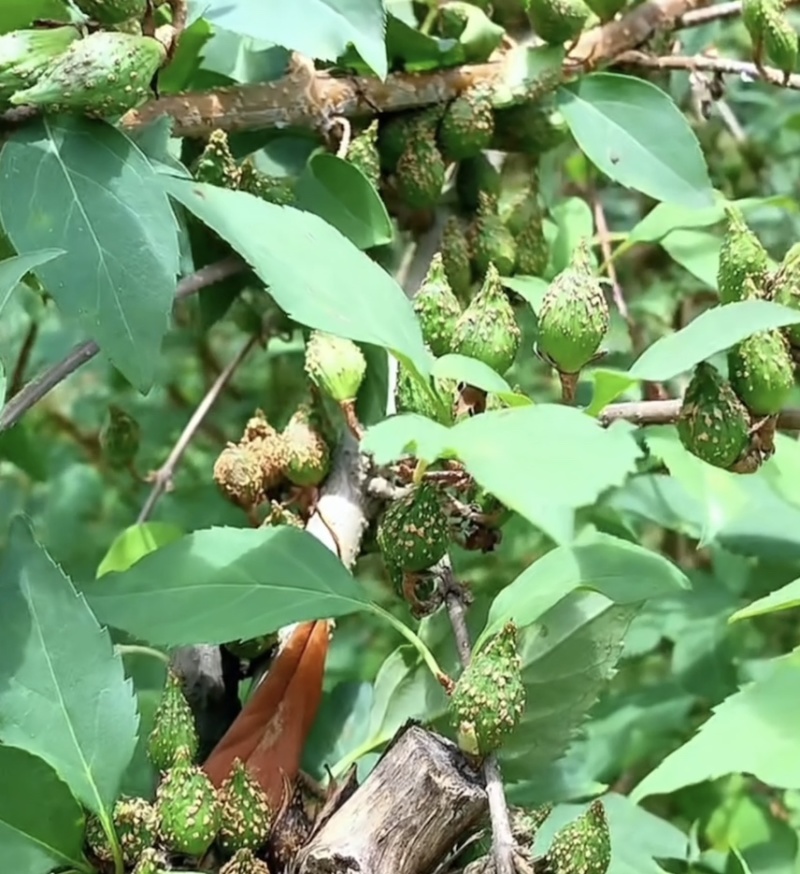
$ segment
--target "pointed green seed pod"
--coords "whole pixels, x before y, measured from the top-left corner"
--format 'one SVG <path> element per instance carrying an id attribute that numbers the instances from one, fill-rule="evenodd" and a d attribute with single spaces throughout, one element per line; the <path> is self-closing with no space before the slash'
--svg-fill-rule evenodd
<path id="1" fill-rule="evenodd" d="M 521 676 L 521 660 L 517 652 L 516 626 L 510 621 L 486 646 L 475 654 L 457 682 L 450 701 L 450 718 L 456 730 L 459 746 L 470 755 L 485 756 L 497 749 L 518 724 L 524 711 L 526 695 Z"/>
<path id="2" fill-rule="evenodd" d="M 438 203 L 445 180 L 445 162 L 436 144 L 433 134 L 422 128 L 417 128 L 397 162 L 396 175 L 396 189 L 399 196 L 410 208 L 419 210 L 432 208 Z"/>
<path id="3" fill-rule="evenodd" d="M 330 469 L 331 456 L 329 447 L 319 428 L 318 423 L 309 406 L 301 406 L 293 415 L 282 434 L 289 451 L 289 460 L 286 472 L 287 480 L 299 486 L 316 486 L 324 480 Z"/>
<path id="4" fill-rule="evenodd" d="M 470 241 L 475 269 L 481 275 L 486 273 L 490 264 L 494 264 L 500 274 L 506 276 L 513 274 L 516 258 L 516 243 L 513 236 L 499 217 L 497 209 L 497 201 L 485 192 L 480 192 L 478 211 L 470 232 Z"/>
<path id="5" fill-rule="evenodd" d="M 270 874 L 270 870 L 266 862 L 256 857 L 250 849 L 241 849 L 235 853 L 233 857 L 224 865 L 220 869 L 220 874 Z"/>
<path id="6" fill-rule="evenodd" d="M 421 572 L 436 564 L 446 553 L 449 543 L 449 532 L 447 520 L 435 488 L 424 482 L 413 488 L 410 493 L 392 502 L 383 514 L 377 528 L 377 542 L 388 568 L 403 572 Z"/>
<path id="7" fill-rule="evenodd" d="M 451 287 L 459 300 L 464 301 L 468 299 L 471 287 L 472 278 L 470 253 L 466 235 L 457 216 L 451 216 L 447 221 L 444 228 L 441 244 L 441 251 L 443 266 Z"/>
<path id="8" fill-rule="evenodd" d="M 144 102 L 152 93 L 149 84 L 168 56 L 166 48 L 158 38 L 98 30 L 86 38 L 73 42 L 66 51 L 55 60 L 33 86 L 12 95 L 9 102 L 15 105 L 33 105 L 54 113 L 74 111 L 90 116 L 105 117 L 120 115 Z"/>
<path id="9" fill-rule="evenodd" d="M 78 28 L 71 26 L 64 27 L 21 30 L 13 31 L 0 36 L 0 101 L 4 101 L 17 91 L 33 86 L 55 61 L 80 35 Z"/>
<path id="10" fill-rule="evenodd" d="M 536 34 L 549 44 L 558 45 L 570 41 L 576 40 L 582 31 L 590 13 L 589 7 L 581 0 L 528 0 L 528 15 L 532 28 Z"/>
<path id="11" fill-rule="evenodd" d="M 153 848 L 148 848 L 143 851 L 136 864 L 133 870 L 133 874 L 166 874 L 167 861 L 163 853 Z"/>
<path id="12" fill-rule="evenodd" d="M 193 713 L 183 693 L 181 679 L 176 673 L 170 670 L 167 675 L 164 692 L 155 713 L 154 726 L 149 737 L 147 750 L 149 758 L 158 771 L 163 772 L 172 767 L 180 751 L 185 751 L 192 760 L 197 753 L 199 741 Z"/>
<path id="13" fill-rule="evenodd" d="M 439 140 L 443 153 L 448 160 L 455 161 L 477 156 L 490 145 L 494 128 L 494 118 L 488 91 L 481 88 L 473 88 L 462 93 L 448 105 L 439 128 Z"/>
<path id="14" fill-rule="evenodd" d="M 434 355 L 441 356 L 452 351 L 453 335 L 456 323 L 461 313 L 461 307 L 452 290 L 445 274 L 441 253 L 435 253 L 425 278 L 413 300 L 413 307 L 418 317 L 424 338 Z"/>
<path id="15" fill-rule="evenodd" d="M 692 454 L 714 466 L 727 469 L 736 462 L 748 446 L 750 421 L 747 411 L 730 385 L 711 364 L 703 362 L 696 367 L 683 399 L 677 423 L 677 431 L 682 444 Z"/>
<path id="16" fill-rule="evenodd" d="M 456 323 L 452 344 L 453 351 L 479 360 L 502 375 L 511 367 L 519 349 L 521 334 L 511 306 L 500 282 L 499 274 L 494 265 L 490 264 L 482 287 Z"/>
<path id="17" fill-rule="evenodd" d="M 787 342 L 779 330 L 770 330 L 756 333 L 736 345 L 728 352 L 728 365 L 731 384 L 734 391 L 751 412 L 759 416 L 776 415 L 786 403 L 794 386 L 794 367 Z"/>
<path id="18" fill-rule="evenodd" d="M 571 264 L 552 281 L 542 301 L 539 316 L 539 329 L 538 348 L 553 362 L 560 372 L 567 374 L 577 374 L 595 355 L 609 327 L 609 308 L 601 285 L 592 272 L 587 241 L 583 241 L 574 252 Z"/>
<path id="19" fill-rule="evenodd" d="M 353 341 L 315 330 L 310 334 L 305 351 L 305 370 L 312 383 L 339 403 L 353 402 L 356 397 L 366 374 L 366 360 L 361 350 Z"/>
<path id="20" fill-rule="evenodd" d="M 99 438 L 100 447 L 107 462 L 114 469 L 123 469 L 132 462 L 137 454 L 140 443 L 141 429 L 138 421 L 116 404 L 111 404 L 108 409 L 106 419 L 100 431 Z"/>
<path id="21" fill-rule="evenodd" d="M 606 874 L 611 861 L 611 843 L 610 832 L 602 802 L 598 799 L 578 818 L 557 832 L 547 854 L 548 867 L 557 874 Z"/>
<path id="22" fill-rule="evenodd" d="M 239 169 L 238 189 L 251 194 L 267 202 L 279 205 L 292 206 L 296 204 L 295 184 L 292 178 L 272 176 L 259 171 L 251 160 L 245 160 Z"/>
<path id="23" fill-rule="evenodd" d="M 517 253 L 516 274 L 541 277 L 548 266 L 550 254 L 543 228 L 543 217 L 535 202 L 531 207 L 528 222 L 516 238 Z"/>
<path id="24" fill-rule="evenodd" d="M 159 835 L 159 819 L 155 807 L 143 798 L 135 797 L 118 799 L 114 807 L 113 820 L 125 863 L 130 866 L 135 865 L 144 851 L 154 845 Z"/>
<path id="25" fill-rule="evenodd" d="M 218 793 L 221 811 L 221 822 L 218 841 L 224 852 L 232 855 L 242 848 L 256 851 L 265 844 L 270 832 L 272 816 L 267 796 L 259 784 L 252 776 L 241 760 L 235 759 L 230 776 L 223 782 Z"/>
<path id="26" fill-rule="evenodd" d="M 221 812 L 215 788 L 206 774 L 198 767 L 193 765 L 187 752 L 183 750 L 179 754 L 175 763 L 167 772 L 157 790 L 156 807 L 160 818 L 162 839 L 172 852 L 198 857 L 203 855 L 217 835 L 221 820 Z"/>
<path id="27" fill-rule="evenodd" d="M 764 38 L 764 52 L 768 61 L 784 73 L 786 80 L 794 71 L 797 63 L 798 53 L 798 37 L 796 32 L 784 15 L 770 10 L 765 17 Z"/>
<path id="28" fill-rule="evenodd" d="M 768 19 L 782 16 L 785 9 L 785 0 L 742 0 L 742 20 L 749 34 L 753 44 L 754 56 L 759 59 L 763 48 Z"/>
<path id="29" fill-rule="evenodd" d="M 741 209 L 728 203 L 725 208 L 727 219 L 727 226 L 720 250 L 718 274 L 718 289 L 722 304 L 743 300 L 745 292 L 745 281 L 748 277 L 752 279 L 758 289 L 762 289 L 766 282 L 768 266 L 768 256 L 762 244 L 746 224 Z"/>
<path id="30" fill-rule="evenodd" d="M 352 140 L 347 151 L 346 160 L 360 170 L 377 190 L 379 186 L 381 174 L 380 156 L 377 148 L 378 126 L 379 122 L 376 118 L 366 129 Z"/>
<path id="31" fill-rule="evenodd" d="M 795 243 L 786 253 L 780 266 L 770 282 L 769 289 L 769 297 L 777 303 L 793 309 L 800 310 L 800 243 Z M 800 324 L 794 324 L 784 328 L 785 335 L 792 346 L 800 346 Z"/>
<path id="32" fill-rule="evenodd" d="M 142 20 L 147 10 L 147 0 L 75 0 L 76 5 L 86 15 L 103 25 L 116 25 L 131 19 Z"/>

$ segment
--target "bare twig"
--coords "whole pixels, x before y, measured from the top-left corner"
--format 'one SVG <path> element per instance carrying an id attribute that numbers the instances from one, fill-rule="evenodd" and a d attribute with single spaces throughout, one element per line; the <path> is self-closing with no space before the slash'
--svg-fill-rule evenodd
<path id="1" fill-rule="evenodd" d="M 196 432 L 240 364 L 258 342 L 258 335 L 253 335 L 244 345 L 218 376 L 192 415 L 163 465 L 154 474 L 152 489 L 137 518 L 137 524 L 142 524 L 149 518 L 156 504 L 164 492 L 171 486 L 176 469 Z"/>
<path id="2" fill-rule="evenodd" d="M 8 392 L 10 396 L 14 396 L 21 388 L 23 384 L 25 373 L 38 333 L 39 326 L 37 321 L 33 320 L 30 324 L 20 351 L 10 383 Z"/>
<path id="3" fill-rule="evenodd" d="M 615 58 L 618 64 L 651 69 L 701 71 L 709 71 L 722 74 L 735 75 L 749 78 L 753 80 L 762 80 L 774 85 L 792 90 L 800 90 L 800 74 L 792 74 L 787 79 L 781 71 L 770 67 L 762 67 L 761 72 L 753 62 L 700 55 L 694 56 L 671 55 L 659 57 L 654 57 L 638 51 L 626 51 Z"/>
<path id="4" fill-rule="evenodd" d="M 595 224 L 603 257 L 604 267 L 612 287 L 613 300 L 620 314 L 628 325 L 629 331 L 633 331 L 633 325 L 617 274 L 613 259 L 608 225 L 602 203 L 597 193 L 593 191 L 592 200 Z"/>
<path id="5" fill-rule="evenodd" d="M 677 420 L 680 410 L 681 402 L 680 398 L 660 401 L 625 402 L 609 405 L 599 414 L 598 419 L 605 427 L 616 421 L 627 421 L 640 426 L 651 425 L 671 424 Z M 777 426 L 785 430 L 800 430 L 800 409 L 788 409 L 779 414 Z"/>
<path id="6" fill-rule="evenodd" d="M 29 382 L 12 397 L 0 413 L 0 432 L 11 427 L 32 407 L 69 376 L 89 361 L 100 351 L 98 345 L 93 341 L 86 341 L 76 347 L 63 359 Z M 175 299 L 181 299 L 196 293 L 202 289 L 245 269 L 245 263 L 237 256 L 233 256 L 202 268 L 178 282 Z"/>
<path id="7" fill-rule="evenodd" d="M 707 7 L 688 11 L 677 19 L 676 28 L 688 28 L 702 25 L 719 20 L 725 20 L 739 16 L 741 12 L 741 2 L 737 0 L 730 2 L 717 3 Z M 800 0 L 787 0 L 786 6 L 796 5 Z"/>

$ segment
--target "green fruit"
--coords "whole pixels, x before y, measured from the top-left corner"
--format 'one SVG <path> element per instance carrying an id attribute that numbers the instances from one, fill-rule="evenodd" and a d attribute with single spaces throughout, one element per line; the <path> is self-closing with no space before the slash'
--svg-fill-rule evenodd
<path id="1" fill-rule="evenodd" d="M 626 6 L 628 0 L 585 0 L 586 4 L 592 12 L 594 12 L 602 24 L 611 20 Z"/>
<path id="2" fill-rule="evenodd" d="M 318 426 L 318 423 L 309 406 L 301 406 L 293 415 L 283 432 L 283 437 L 289 451 L 289 458 L 286 474 L 287 479 L 297 486 L 308 487 L 319 485 L 329 473 L 331 460 L 330 449 Z"/>
<path id="3" fill-rule="evenodd" d="M 256 506 L 264 500 L 265 482 L 261 456 L 254 446 L 241 446 L 230 443 L 220 454 L 216 460 L 213 471 L 213 478 L 219 488 L 229 501 L 247 510 Z"/>
<path id="4" fill-rule="evenodd" d="M 353 341 L 316 330 L 311 332 L 305 351 L 305 370 L 312 383 L 339 403 L 352 402 L 356 398 L 366 373 L 366 360 L 361 350 Z"/>
<path id="5" fill-rule="evenodd" d="M 528 189 L 510 203 L 502 215 L 503 220 L 506 226 L 516 239 L 526 228 L 530 221 L 538 219 L 541 223 L 542 215 L 542 209 L 539 202 L 539 196 L 538 169 L 534 169 L 532 175 L 531 183 Z"/>
<path id="6" fill-rule="evenodd" d="M 131 415 L 115 404 L 111 404 L 108 409 L 107 416 L 99 435 L 99 443 L 105 459 L 112 469 L 122 469 L 132 463 L 137 453 L 140 444 L 141 430 L 139 423 Z"/>
<path id="7" fill-rule="evenodd" d="M 730 385 L 711 364 L 704 362 L 697 365 L 683 399 L 677 423 L 677 431 L 682 444 L 687 450 L 711 465 L 726 469 L 733 465 L 747 447 L 749 440 L 749 417 L 745 408 Z"/>
<path id="8" fill-rule="evenodd" d="M 439 128 L 439 140 L 444 156 L 450 161 L 457 161 L 476 156 L 490 145 L 494 128 L 494 118 L 488 93 L 484 89 L 474 88 L 461 94 L 448 105 Z"/>
<path id="9" fill-rule="evenodd" d="M 250 849 L 241 849 L 224 865 L 220 869 L 219 874 L 270 874 L 270 870 L 267 863 L 256 857 Z"/>
<path id="10" fill-rule="evenodd" d="M 221 820 L 221 810 L 215 789 L 208 777 L 199 767 L 192 765 L 188 755 L 179 755 L 175 765 L 168 770 L 157 791 L 156 806 L 161 822 L 161 836 L 168 848 L 173 852 L 199 857 L 204 854 L 218 833 Z"/>
<path id="11" fill-rule="evenodd" d="M 96 859 L 102 862 L 109 862 L 113 861 L 113 852 L 111 844 L 106 834 L 100 819 L 96 814 L 91 813 L 86 816 L 85 842 L 89 849 Z"/>
<path id="12" fill-rule="evenodd" d="M 430 209 L 438 203 L 445 180 L 445 165 L 444 160 L 436 144 L 433 134 L 424 129 L 417 129 L 397 162 L 396 175 L 396 187 L 397 193 L 407 206 L 413 209 Z"/>
<path id="13" fill-rule="evenodd" d="M 142 20 L 147 10 L 147 0 L 74 0 L 77 7 L 86 15 L 103 25 L 115 25 L 131 19 Z"/>
<path id="14" fill-rule="evenodd" d="M 148 848 L 143 851 L 133 870 L 133 874 L 166 874 L 167 861 L 162 853 L 152 848 Z"/>
<path id="15" fill-rule="evenodd" d="M 221 814 L 221 820 L 218 841 L 224 852 L 232 855 L 241 849 L 258 850 L 267 840 L 271 826 L 271 814 L 268 798 L 257 781 L 252 776 L 241 760 L 236 759 L 229 777 L 224 781 L 218 792 Z"/>
<path id="16" fill-rule="evenodd" d="M 533 31 L 546 42 L 552 44 L 562 44 L 568 41 L 572 42 L 578 38 L 590 14 L 589 7 L 581 0 L 528 0 L 528 15 Z"/>
<path id="17" fill-rule="evenodd" d="M 472 278 L 469 247 L 466 236 L 457 217 L 451 216 L 447 221 L 444 228 L 441 244 L 441 251 L 443 266 L 448 280 L 453 291 L 459 299 L 463 301 L 467 300 L 471 289 L 471 278 Z"/>
<path id="18" fill-rule="evenodd" d="M 756 333 L 736 345 L 728 354 L 728 363 L 731 385 L 738 396 L 751 412 L 760 416 L 775 415 L 783 408 L 794 386 L 794 367 L 787 342 L 779 330 L 770 330 Z"/>
<path id="19" fill-rule="evenodd" d="M 394 171 L 400 158 L 414 138 L 423 132 L 435 135 L 441 111 L 438 107 L 432 107 L 428 109 L 381 116 L 379 123 L 377 144 L 382 168 L 389 172 Z"/>
<path id="20" fill-rule="evenodd" d="M 501 42 L 504 34 L 503 28 L 490 20 L 485 9 L 478 9 L 476 5 L 462 0 L 448 0 L 438 6 L 437 33 L 444 38 L 459 41 L 465 64 L 485 63 Z"/>
<path id="21" fill-rule="evenodd" d="M 610 833 L 602 801 L 598 800 L 594 801 L 582 815 L 555 834 L 547 855 L 547 867 L 555 874 L 606 874 L 611 861 L 611 844 Z"/>
<path id="22" fill-rule="evenodd" d="M 258 170 L 250 160 L 245 160 L 238 170 L 238 189 L 251 194 L 267 202 L 279 205 L 293 206 L 296 202 L 294 183 L 292 179 L 267 175 Z M 223 187 L 231 187 L 227 185 Z"/>
<path id="23" fill-rule="evenodd" d="M 524 711 L 526 694 L 521 677 L 521 660 L 517 652 L 516 628 L 513 622 L 508 622 L 500 632 L 482 649 L 475 654 L 457 682 L 450 701 L 450 716 L 456 730 L 458 745 L 470 755 L 485 756 L 497 749 L 518 724 Z"/>
<path id="24" fill-rule="evenodd" d="M 47 71 L 58 57 L 80 36 L 79 30 L 72 26 L 14 31 L 0 36 L 0 101 L 4 101 L 17 91 L 34 85 L 43 73 Z"/>
<path id="25" fill-rule="evenodd" d="M 485 192 L 480 192 L 478 212 L 470 233 L 473 261 L 476 271 L 481 275 L 486 273 L 490 264 L 494 264 L 501 275 L 512 275 L 516 259 L 516 244 L 513 236 L 498 216 L 496 200 Z"/>
<path id="26" fill-rule="evenodd" d="M 501 192 L 501 175 L 491 162 L 487 156 L 482 154 L 461 161 L 458 166 L 455 180 L 456 190 L 460 204 L 468 211 L 473 211 L 477 209 L 479 202 L 479 195 L 482 190 L 498 198 Z"/>
<path id="27" fill-rule="evenodd" d="M 531 207 L 531 212 L 527 224 L 516 237 L 517 253 L 516 272 L 523 275 L 534 276 L 541 276 L 545 271 L 549 262 L 549 250 L 544 233 L 542 215 L 535 205 Z"/>
<path id="28" fill-rule="evenodd" d="M 445 425 L 453 425 L 453 407 L 456 384 L 453 380 L 435 380 L 435 390 L 441 401 L 441 409 L 401 362 L 398 367 L 395 395 L 395 405 L 398 413 L 415 413 Z"/>
<path id="29" fill-rule="evenodd" d="M 786 253 L 780 266 L 770 282 L 769 297 L 777 303 L 793 309 L 800 310 L 800 243 L 795 243 Z M 800 324 L 786 326 L 783 330 L 787 338 L 792 345 L 800 345 Z"/>
<path id="30" fill-rule="evenodd" d="M 231 152 L 226 131 L 216 130 L 210 134 L 207 144 L 193 166 L 193 176 L 196 181 L 213 185 L 235 191 L 240 185 L 242 173 Z"/>
<path id="31" fill-rule="evenodd" d="M 159 836 L 159 821 L 157 812 L 152 804 L 142 798 L 120 798 L 114 806 L 113 819 L 125 863 L 130 866 L 134 866 L 144 851 L 154 845 Z"/>
<path id="32" fill-rule="evenodd" d="M 502 375 L 511 367 L 519 349 L 521 333 L 515 319 L 513 310 L 502 287 L 497 269 L 490 263 L 482 287 L 457 322 L 453 337 L 453 351 L 479 360 Z"/>
<path id="33" fill-rule="evenodd" d="M 507 108 L 495 110 L 495 132 L 492 142 L 492 148 L 507 152 L 518 152 L 538 156 L 558 146 L 566 137 L 566 129 L 563 124 L 555 124 L 554 113 L 549 103 L 539 100 L 512 106 Z"/>
<path id="34" fill-rule="evenodd" d="M 745 292 L 745 279 L 751 278 L 758 289 L 762 289 L 766 283 L 768 267 L 768 258 L 766 250 L 752 231 L 747 227 L 741 209 L 729 203 L 725 208 L 727 219 L 727 226 L 720 250 L 718 273 L 717 277 L 719 294 L 723 304 L 742 300 Z"/>
<path id="35" fill-rule="evenodd" d="M 376 119 L 361 133 L 352 140 L 346 154 L 346 160 L 360 170 L 376 189 L 380 186 L 381 169 L 380 158 L 377 146 L 378 128 L 378 120 Z"/>
<path id="36" fill-rule="evenodd" d="M 781 15 L 785 8 L 785 0 L 742 0 L 741 14 L 743 22 L 756 49 L 762 45 L 765 33 L 767 18 L 776 14 Z"/>
<path id="37" fill-rule="evenodd" d="M 164 692 L 155 713 L 154 724 L 148 740 L 147 750 L 150 760 L 158 771 L 163 772 L 172 767 L 176 761 L 179 753 L 193 759 L 199 747 L 199 741 L 194 717 L 188 702 L 183 694 L 181 678 L 170 669 L 167 674 Z"/>
<path id="38" fill-rule="evenodd" d="M 18 91 L 10 97 L 10 103 L 17 105 L 33 105 L 54 113 L 77 111 L 89 116 L 106 117 L 120 115 L 144 102 L 152 94 L 150 83 L 167 56 L 167 48 L 157 38 L 116 32 L 98 31 L 85 38 L 72 43 L 66 51 L 55 60 L 32 87 Z"/>
<path id="39" fill-rule="evenodd" d="M 794 71 L 797 63 L 798 51 L 798 37 L 792 26 L 783 15 L 776 12 L 769 12 L 765 18 L 764 37 L 763 41 L 765 54 L 768 61 L 784 73 L 786 80 Z"/>
<path id="40" fill-rule="evenodd" d="M 601 284 L 594 275 L 590 265 L 588 245 L 584 240 L 574 252 L 571 264 L 552 281 L 542 301 L 539 314 L 539 326 L 538 349 L 551 360 L 560 372 L 568 374 L 578 373 L 595 355 L 609 327 L 609 309 Z"/>
<path id="41" fill-rule="evenodd" d="M 413 308 L 418 317 L 424 340 L 435 356 L 442 356 L 452 351 L 452 341 L 456 323 L 461 313 L 461 307 L 452 290 L 445 274 L 441 253 L 435 253 L 425 278 L 413 300 Z"/>
<path id="42" fill-rule="evenodd" d="M 446 554 L 449 543 L 448 522 L 435 489 L 432 485 L 424 482 L 412 488 L 411 492 L 392 502 L 382 516 L 377 529 L 377 542 L 388 568 L 392 571 L 417 573 L 432 567 Z"/>

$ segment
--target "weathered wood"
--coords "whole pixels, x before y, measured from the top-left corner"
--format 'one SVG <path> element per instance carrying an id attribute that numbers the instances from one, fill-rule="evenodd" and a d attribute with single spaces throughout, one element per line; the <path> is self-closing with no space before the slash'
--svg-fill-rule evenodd
<path id="1" fill-rule="evenodd" d="M 487 814 L 487 801 L 480 773 L 471 768 L 455 745 L 446 739 L 414 725 L 407 729 L 394 743 L 361 787 L 342 806 L 299 854 L 292 869 L 299 874 L 428 874 Z"/>

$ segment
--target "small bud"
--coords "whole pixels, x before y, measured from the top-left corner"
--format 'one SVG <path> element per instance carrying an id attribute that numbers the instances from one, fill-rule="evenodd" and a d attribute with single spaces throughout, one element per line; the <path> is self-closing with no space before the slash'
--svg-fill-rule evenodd
<path id="1" fill-rule="evenodd" d="M 306 487 L 319 485 L 326 477 L 330 469 L 330 449 L 316 422 L 316 418 L 308 406 L 302 406 L 292 416 L 283 433 L 284 440 L 288 448 L 289 458 L 286 475 L 289 480 L 297 486 Z"/>
<path id="2" fill-rule="evenodd" d="M 361 350 L 353 341 L 316 330 L 310 334 L 305 353 L 305 370 L 313 384 L 319 388 L 340 404 L 354 401 L 366 374 L 366 361 Z"/>
<path id="3" fill-rule="evenodd" d="M 768 257 L 765 249 L 753 232 L 749 229 L 739 208 L 730 204 L 725 207 L 727 226 L 720 250 L 717 284 L 722 303 L 729 303 L 743 300 L 747 291 L 746 279 L 751 278 L 760 293 L 766 284 L 768 265 Z"/>
<path id="4" fill-rule="evenodd" d="M 470 240 L 474 265 L 478 273 L 483 276 L 488 270 L 490 264 L 494 264 L 499 274 L 506 276 L 513 274 L 516 258 L 516 243 L 513 236 L 498 215 L 497 206 L 497 199 L 482 191 L 479 195 L 479 204 L 476 218 L 470 230 Z"/>
<path id="5" fill-rule="evenodd" d="M 611 860 L 611 842 L 610 833 L 602 801 L 598 799 L 579 817 L 556 833 L 547 854 L 547 867 L 558 874 L 606 874 Z"/>
<path id="6" fill-rule="evenodd" d="M 267 796 L 241 760 L 235 759 L 230 776 L 223 783 L 218 792 L 221 811 L 221 822 L 218 841 L 224 852 L 233 854 L 242 849 L 256 851 L 264 845 L 269 835 L 272 817 Z"/>
<path id="7" fill-rule="evenodd" d="M 425 278 L 413 300 L 413 307 L 418 317 L 424 339 L 435 356 L 442 356 L 452 351 L 453 336 L 456 324 L 461 312 L 461 307 L 451 288 L 444 271 L 442 253 L 435 253 Z"/>
<path id="8" fill-rule="evenodd" d="M 378 127 L 378 121 L 376 118 L 368 127 L 351 141 L 346 154 L 346 161 L 357 167 L 376 189 L 380 186 L 381 169 L 380 158 L 377 147 Z"/>
<path id="9" fill-rule="evenodd" d="M 149 737 L 147 750 L 149 758 L 158 771 L 163 772 L 173 766 L 180 750 L 188 754 L 189 759 L 193 759 L 199 747 L 199 741 L 193 713 L 184 695 L 180 677 L 171 670 L 168 672 L 164 691 L 154 717 L 154 726 Z"/>
<path id="10" fill-rule="evenodd" d="M 221 130 L 213 130 L 203 151 L 193 165 L 193 177 L 199 182 L 213 185 L 231 190 L 235 190 L 240 185 L 241 171 L 231 152 L 226 131 Z"/>

